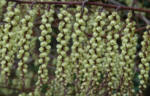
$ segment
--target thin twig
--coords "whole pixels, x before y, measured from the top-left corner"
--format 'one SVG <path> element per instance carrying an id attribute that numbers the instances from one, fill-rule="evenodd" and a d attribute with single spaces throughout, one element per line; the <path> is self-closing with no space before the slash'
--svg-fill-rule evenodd
<path id="1" fill-rule="evenodd" d="M 135 15 L 147 24 L 150 24 L 150 22 L 145 16 L 140 13 L 141 14 L 135 14 Z M 113 0 L 109 0 L 109 2 L 118 6 L 124 6 L 124 7 L 126 6 L 122 4 L 117 1 Z M 137 8 L 137 4 L 134 3 L 138 2 L 135 0 L 132 2 L 136 5 Z M 133 4 L 132 3 L 132 5 L 133 5 Z M 134 8 L 135 8 L 135 7 L 134 6 Z"/>
<path id="2" fill-rule="evenodd" d="M 48 4 L 63 5 L 81 5 L 84 3 L 80 1 L 78 2 L 79 1 L 73 2 L 69 1 L 69 2 L 53 1 L 49 1 L 51 2 L 46 1 L 48 2 L 42 2 L 38 1 L 34 4 Z M 102 3 L 98 2 L 87 2 L 86 5 L 89 5 L 102 6 L 106 8 L 116 8 L 114 9 L 118 8 L 118 6 L 117 5 L 107 4 Z M 119 11 L 120 10 L 130 10 L 143 12 L 150 13 L 150 10 L 142 8 L 127 7 L 123 6 L 119 6 Z M 13 0 L 9 0 L 7 1 L 16 2 L 20 4 L 22 3 L 23 4 L 33 4 L 34 1 L 27 1 Z"/>
<path id="3" fill-rule="evenodd" d="M 120 6 L 126 6 L 114 0 L 109 0 L 110 3 Z"/>
<path id="4" fill-rule="evenodd" d="M 139 14 L 139 16 L 146 24 L 150 24 L 150 22 L 146 17 L 141 14 Z"/>
<path id="5" fill-rule="evenodd" d="M 137 31 L 134 32 L 139 32 L 145 30 L 146 28 L 146 26 L 142 27 L 141 27 L 135 30 Z"/>

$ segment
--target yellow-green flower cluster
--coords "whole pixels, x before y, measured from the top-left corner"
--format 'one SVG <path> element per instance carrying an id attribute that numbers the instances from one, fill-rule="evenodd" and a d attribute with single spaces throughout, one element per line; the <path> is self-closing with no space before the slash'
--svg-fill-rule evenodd
<path id="1" fill-rule="evenodd" d="M 74 29 L 74 33 L 72 33 L 72 37 L 71 35 L 73 44 L 71 47 L 71 60 L 72 58 L 71 63 L 72 63 L 74 67 L 73 68 L 73 72 L 75 76 L 76 74 L 76 78 L 74 82 L 77 82 L 75 86 L 77 86 L 76 92 L 77 90 L 78 94 L 80 90 L 80 81 L 83 81 L 84 78 L 82 78 L 83 75 L 85 70 L 83 68 L 84 64 L 85 64 L 83 60 L 84 60 L 86 54 L 83 53 L 85 53 L 85 49 L 84 51 L 85 47 L 87 38 L 85 32 L 86 34 L 86 25 L 87 25 L 86 23 L 88 19 L 87 12 L 88 14 L 88 9 L 86 8 L 84 8 L 84 12 L 82 14 L 81 12 L 81 8 L 82 10 L 81 6 L 77 6 L 76 11 L 77 13 L 75 15 L 75 22 L 73 27 Z"/>
<path id="2" fill-rule="evenodd" d="M 60 8 L 60 13 L 58 15 L 59 20 L 61 20 L 58 27 L 59 31 L 59 33 L 57 37 L 57 43 L 58 41 L 57 47 L 57 51 L 58 55 L 57 60 L 56 70 L 55 75 L 56 73 L 56 79 L 60 82 L 61 82 L 65 87 L 68 82 L 71 82 L 71 70 L 70 70 L 72 66 L 70 64 L 70 59 L 68 55 L 69 55 L 68 53 L 70 49 L 69 48 L 70 41 L 72 30 L 72 22 L 71 24 L 72 17 L 69 11 L 64 9 L 63 7 L 61 10 Z"/>
<path id="3" fill-rule="evenodd" d="M 121 18 L 120 12 L 99 7 L 95 6 L 73 6 L 67 5 L 59 6 L 51 5 L 45 6 L 32 4 L 31 6 L 28 5 L 9 2 L 6 4 L 6 0 L 1 0 L 0 3 L 0 73 L 0 82 L 7 85 L 2 89 L 0 85 L 0 91 L 4 93 L 8 91 L 3 89 L 8 86 L 7 84 L 13 87 L 9 87 L 15 89 L 18 96 L 92 96 L 133 96 L 138 94 L 142 96 L 143 92 L 147 86 L 149 78 L 150 62 L 149 52 L 150 46 L 150 25 L 147 26 L 146 30 L 143 34 L 142 41 L 136 34 L 136 24 L 133 19 L 132 12 L 128 12 L 127 18 Z M 136 92 L 134 79 L 138 78 L 139 82 L 139 92 Z M 6 11 L 1 15 L 4 8 Z M 12 92 L 9 90 L 7 95 Z M 68 0 L 59 0 L 62 1 L 70 1 Z M 44 0 L 37 0 L 43 2 Z M 52 0 L 46 0 L 47 1 L 54 1 Z"/>
<path id="4" fill-rule="evenodd" d="M 122 77 L 121 77 L 123 81 L 121 87 L 121 91 L 122 93 L 120 94 L 132 95 L 134 91 L 133 88 L 133 84 L 132 79 L 134 75 L 133 73 L 134 73 L 135 60 L 136 50 L 137 41 L 137 37 L 135 33 L 135 22 L 133 22 L 131 21 L 132 15 L 132 14 L 130 11 L 128 14 L 128 18 L 126 20 L 125 24 L 126 24 L 124 29 L 123 32 L 123 36 L 121 37 L 122 43 L 121 50 L 121 54 L 120 58 L 122 66 L 123 70 L 122 68 L 123 72 L 124 72 Z"/>
<path id="5" fill-rule="evenodd" d="M 118 47 L 117 40 L 119 37 L 118 31 L 119 32 L 121 27 L 122 27 L 119 21 L 120 21 L 120 19 L 117 12 L 113 11 L 115 12 L 112 12 L 112 14 L 108 16 L 108 19 L 109 23 L 106 28 L 105 33 L 105 35 L 106 39 L 105 37 L 104 41 L 106 45 L 102 48 L 106 47 L 106 49 L 104 55 L 105 56 L 104 59 L 104 67 L 106 71 L 104 71 L 105 76 L 108 88 L 107 88 L 109 96 L 111 93 L 112 95 L 113 90 L 117 87 L 119 82 L 118 82 L 117 78 L 118 79 L 116 75 L 117 71 L 117 68 L 116 68 L 118 65 L 119 52 Z"/>
<path id="6" fill-rule="evenodd" d="M 83 70 L 82 68 L 83 74 L 83 78 L 81 88 L 84 92 L 85 90 L 85 94 L 81 94 L 84 95 L 93 95 L 94 93 L 93 94 L 94 90 L 94 87 L 92 86 L 99 85 L 98 79 L 99 81 L 100 79 L 101 73 L 103 68 L 101 67 L 103 67 L 101 63 L 102 63 L 102 55 L 104 52 L 104 50 L 102 49 L 104 46 L 104 41 L 103 43 L 101 32 L 103 31 L 102 27 L 103 27 L 108 23 L 104 23 L 108 20 L 106 20 L 107 12 L 103 12 L 101 13 L 97 12 L 95 13 L 93 18 L 95 18 L 94 21 L 91 21 L 91 26 L 88 24 L 89 26 L 86 27 L 91 27 L 89 29 L 91 28 L 92 36 L 87 44 L 87 45 L 84 50 L 85 50 L 84 57 L 85 57 L 83 61 Z M 89 88 L 91 88 L 90 92 L 88 92 L 89 90 Z M 98 76 L 99 78 L 97 78 Z"/>
<path id="7" fill-rule="evenodd" d="M 148 30 L 144 32 L 143 37 L 143 41 L 141 42 L 142 48 L 140 53 L 139 51 L 139 56 L 141 59 L 141 61 L 139 62 L 141 62 L 138 66 L 138 67 L 140 71 L 140 73 L 138 77 L 139 77 L 140 82 L 139 89 L 140 87 L 140 92 L 138 93 L 142 93 L 142 92 L 146 87 L 147 89 L 147 85 L 149 76 L 149 72 L 150 68 L 149 69 L 150 65 L 149 66 L 150 58 L 149 56 L 150 50 L 149 51 L 150 46 L 149 48 L 150 42 L 149 40 L 150 36 L 150 30 L 149 32 L 150 28 L 150 25 L 147 25 L 146 29 Z"/>
<path id="8" fill-rule="evenodd" d="M 17 48 L 16 48 L 17 46 L 16 45 L 17 29 L 17 24 L 19 20 L 19 17 L 17 16 L 20 12 L 19 8 L 18 7 L 17 5 L 16 8 L 13 8 L 14 4 L 13 3 L 9 3 L 9 6 L 7 7 L 7 11 L 4 16 L 5 16 L 4 22 L 6 23 L 2 24 L 4 26 L 1 26 L 1 45 L 0 43 L 1 49 L 0 51 L 1 55 L 1 67 L 2 69 L 1 74 L 3 78 L 8 79 L 8 76 L 10 76 L 10 73 L 14 62 L 15 54 Z M 7 83 L 7 80 L 6 81 Z"/>
<path id="9" fill-rule="evenodd" d="M 41 36 L 39 37 L 40 45 L 39 52 L 40 50 L 39 60 L 40 68 L 39 66 L 38 74 L 38 78 L 37 85 L 43 86 L 42 85 L 42 84 L 46 84 L 49 78 L 48 77 L 48 73 L 47 66 L 49 62 L 50 58 L 49 55 L 51 47 L 50 45 L 51 41 L 51 38 L 52 28 L 51 24 L 54 20 L 53 16 L 54 12 L 54 10 L 52 9 L 49 10 L 51 11 L 45 10 L 43 15 L 42 16 L 41 22 L 42 24 L 40 26 L 41 32 Z"/>
<path id="10" fill-rule="evenodd" d="M 21 24 L 20 27 L 19 34 L 20 38 L 18 42 L 18 46 L 19 48 L 17 56 L 18 60 L 19 59 L 17 71 L 17 75 L 19 75 L 19 78 L 23 81 L 21 82 L 23 85 L 24 88 L 25 86 L 25 76 L 28 71 L 28 67 L 27 63 L 30 55 L 29 51 L 30 49 L 30 42 L 32 38 L 32 36 L 33 30 L 32 30 L 34 23 L 33 25 L 34 19 L 36 12 L 35 10 L 31 10 L 29 11 L 28 11 L 26 15 L 25 14 L 24 18 L 21 19 L 20 24 Z"/>

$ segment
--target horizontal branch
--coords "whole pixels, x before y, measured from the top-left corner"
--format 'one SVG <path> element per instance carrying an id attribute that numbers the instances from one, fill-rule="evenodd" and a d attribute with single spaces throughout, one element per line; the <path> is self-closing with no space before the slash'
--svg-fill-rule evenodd
<path id="1" fill-rule="evenodd" d="M 150 13 L 150 10 L 142 8 L 137 8 L 131 7 L 121 6 L 109 4 L 106 4 L 98 2 L 87 2 L 86 5 L 89 5 L 102 6 L 106 8 L 112 8 L 122 10 L 127 10 L 138 11 L 143 12 Z M 21 3 L 26 4 L 48 4 L 63 5 L 81 5 L 84 3 L 80 1 L 81 2 L 75 1 L 74 2 L 72 1 L 65 2 L 59 1 L 51 1 L 47 2 L 49 1 L 45 2 L 38 1 L 34 2 L 36 1 L 28 1 L 14 0 L 8 0 L 8 1 L 20 3 L 21 5 Z"/>
<path id="2" fill-rule="evenodd" d="M 137 28 L 135 32 L 139 32 L 145 30 L 146 30 L 146 26 L 138 28 Z"/>

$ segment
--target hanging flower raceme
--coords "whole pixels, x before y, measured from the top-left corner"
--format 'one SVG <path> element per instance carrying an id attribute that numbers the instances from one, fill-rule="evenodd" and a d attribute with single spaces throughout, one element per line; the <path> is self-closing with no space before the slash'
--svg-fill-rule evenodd
<path id="1" fill-rule="evenodd" d="M 71 70 L 69 69 L 72 69 L 72 64 L 70 62 L 69 54 L 68 54 L 70 47 L 69 48 L 70 44 L 70 40 L 72 31 L 72 22 L 71 24 L 72 17 L 69 11 L 64 9 L 63 7 L 61 10 L 60 8 L 60 13 L 58 15 L 59 20 L 61 20 L 59 24 L 58 30 L 59 28 L 59 33 L 57 37 L 57 43 L 58 41 L 57 47 L 57 51 L 58 55 L 57 59 L 56 72 L 55 71 L 56 75 L 56 81 L 57 79 L 59 83 L 60 81 L 61 86 L 65 86 L 63 87 L 67 86 L 67 84 L 72 82 Z M 64 91 L 67 89 L 63 89 Z"/>
<path id="2" fill-rule="evenodd" d="M 35 14 L 36 16 L 36 12 L 33 8 L 32 10 L 28 11 L 26 15 L 22 19 L 20 24 L 21 24 L 20 28 L 19 33 L 20 38 L 18 42 L 19 51 L 18 52 L 17 57 L 19 60 L 18 64 L 17 73 L 16 73 L 19 77 L 22 82 L 20 82 L 23 88 L 24 86 L 25 88 L 25 76 L 26 76 L 28 71 L 28 67 L 27 63 L 29 59 L 30 53 L 29 54 L 30 46 L 30 42 L 32 38 L 32 36 L 33 30 L 32 30 L 34 23 L 33 25 Z"/>
<path id="3" fill-rule="evenodd" d="M 38 76 L 39 74 L 37 84 L 38 85 L 42 86 L 42 85 L 47 83 L 49 78 L 48 77 L 48 73 L 47 66 L 49 62 L 50 59 L 49 56 L 50 51 L 51 47 L 50 45 L 51 41 L 51 36 L 52 30 L 51 23 L 53 22 L 54 18 L 53 19 L 54 10 L 52 9 L 48 10 L 45 10 L 43 16 L 42 14 L 42 19 L 41 21 L 42 25 L 40 25 L 41 32 L 41 36 L 39 37 L 40 45 L 39 52 L 40 50 L 39 60 L 40 66 L 38 72 Z"/>
<path id="4" fill-rule="evenodd" d="M 140 53 L 139 54 L 140 59 L 141 57 L 141 62 L 138 67 L 140 71 L 140 73 L 138 77 L 140 81 L 140 85 L 139 86 L 140 90 L 139 93 L 142 94 L 143 90 L 148 87 L 147 86 L 149 76 L 150 64 L 149 66 L 150 58 L 148 54 L 150 53 L 150 48 L 149 50 L 150 46 L 149 48 L 150 42 L 149 40 L 150 36 L 150 30 L 149 32 L 150 28 L 150 25 L 147 25 L 146 29 L 148 30 L 144 32 L 143 37 L 143 41 L 141 42 L 142 48 Z"/>
<path id="5" fill-rule="evenodd" d="M 1 75 L 4 79 L 5 77 L 5 79 L 8 84 L 7 79 L 8 81 L 8 76 L 10 76 L 11 70 L 14 63 L 14 60 L 17 47 L 16 42 L 16 41 L 18 37 L 18 32 L 17 34 L 18 29 L 16 28 L 18 28 L 17 24 L 19 21 L 19 19 L 18 15 L 20 14 L 19 6 L 15 6 L 17 7 L 15 9 L 14 6 L 16 4 L 12 3 L 9 3 L 9 6 L 7 8 L 7 12 L 5 13 L 5 17 L 3 26 L 1 26 L 1 41 L 2 41 L 0 45 L 2 49 L 1 48 L 0 54 L 1 52 L 1 70 L 2 68 Z"/>
<path id="6" fill-rule="evenodd" d="M 97 89 L 94 87 L 93 86 L 99 85 L 99 82 L 97 81 L 101 80 L 100 75 L 101 77 L 102 67 L 103 67 L 101 63 L 102 60 L 103 49 L 101 49 L 103 46 L 103 42 L 102 37 L 100 33 L 101 33 L 103 29 L 102 28 L 108 23 L 103 23 L 107 21 L 106 18 L 106 17 L 108 13 L 109 12 L 98 12 L 99 8 L 96 13 L 95 13 L 93 18 L 91 22 L 91 26 L 89 23 L 87 27 L 91 27 L 89 29 L 91 28 L 92 34 L 92 39 L 91 37 L 89 41 L 88 42 L 86 47 L 85 45 L 85 51 L 84 55 L 85 59 L 83 61 L 84 63 L 83 68 L 82 70 L 84 74 L 83 77 L 83 81 L 81 82 L 83 82 L 81 87 L 85 92 L 84 96 L 85 95 L 91 95 L 95 94 L 94 91 L 95 90 Z M 100 78 L 97 78 L 98 77 Z"/>
<path id="7" fill-rule="evenodd" d="M 74 80 L 74 82 L 76 82 L 75 86 L 75 90 L 78 95 L 81 94 L 82 96 L 82 93 L 80 93 L 80 89 L 81 85 L 80 87 L 81 82 L 85 79 L 83 77 L 82 79 L 84 72 L 84 64 L 87 64 L 84 61 L 86 53 L 85 52 L 87 38 L 86 33 L 86 25 L 87 25 L 86 23 L 88 19 L 87 12 L 88 14 L 88 9 L 86 8 L 82 9 L 84 10 L 82 14 L 81 11 L 82 10 L 81 6 L 77 6 L 76 11 L 77 13 L 75 15 L 75 22 L 73 28 L 74 26 L 74 32 L 71 37 L 72 37 L 72 40 L 73 44 L 71 48 L 71 56 L 72 60 L 71 63 L 72 63 L 74 67 L 73 68 L 73 74 L 77 77 Z"/>
<path id="8" fill-rule="evenodd" d="M 104 55 L 105 56 L 104 59 L 104 65 L 105 67 L 103 68 L 106 68 L 105 77 L 107 79 L 105 79 L 107 83 L 106 86 L 109 95 L 112 94 L 113 94 L 113 90 L 115 90 L 118 85 L 118 83 L 119 83 L 117 79 L 118 79 L 116 75 L 117 71 L 117 68 L 116 68 L 118 65 L 119 52 L 118 47 L 117 40 L 119 37 L 119 32 L 122 27 L 121 23 L 120 22 L 119 23 L 120 19 L 117 12 L 113 11 L 115 12 L 112 12 L 112 14 L 108 16 L 109 22 L 111 22 L 107 25 L 107 29 L 105 31 L 105 35 L 106 39 L 104 39 L 105 44 L 106 42 L 106 47 L 105 45 L 106 49 Z"/>
<path id="9" fill-rule="evenodd" d="M 133 89 L 133 83 L 132 81 L 134 74 L 133 75 L 134 71 L 135 62 L 134 59 L 135 61 L 136 49 L 137 41 L 137 37 L 135 33 L 135 22 L 133 22 L 131 21 L 132 15 L 132 14 L 130 11 L 128 14 L 128 18 L 126 20 L 125 24 L 126 24 L 122 34 L 124 35 L 121 38 L 122 42 L 121 51 L 120 60 L 122 65 L 123 75 L 121 76 L 121 80 L 122 80 L 124 81 L 120 81 L 120 86 L 121 90 L 120 94 L 124 94 L 129 95 L 133 94 L 134 90 Z"/>

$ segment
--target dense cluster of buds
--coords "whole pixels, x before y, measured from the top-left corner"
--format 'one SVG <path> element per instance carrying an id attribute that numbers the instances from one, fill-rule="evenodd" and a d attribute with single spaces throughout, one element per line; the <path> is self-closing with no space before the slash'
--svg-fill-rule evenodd
<path id="1" fill-rule="evenodd" d="M 136 33 L 136 23 L 133 19 L 133 14 L 129 11 L 126 18 L 122 18 L 120 14 L 117 10 L 109 10 L 94 6 L 86 7 L 77 5 L 72 7 L 65 5 L 59 8 L 61 6 L 48 5 L 44 6 L 40 5 L 30 5 L 18 4 L 10 2 L 6 4 L 6 0 L 0 0 L 0 20 L 2 24 L 0 22 L 0 91 L 4 94 L 16 94 L 19 96 L 127 96 L 142 95 L 144 90 L 146 89 L 149 82 L 150 60 L 150 25 L 147 25 L 146 30 L 143 34 L 142 40 L 139 40 L 138 33 Z M 138 79 L 138 93 L 135 87 L 135 79 Z M 13 86 L 9 88 L 17 90 L 15 92 L 6 88 L 9 86 Z M 137 50 L 137 46 L 140 46 L 139 50 Z M 47 0 L 39 0 L 43 2 Z M 6 13 L 2 11 L 6 9 Z M 1 88 L 1 84 L 5 86 Z M 66 1 L 68 0 L 61 0 Z"/>

